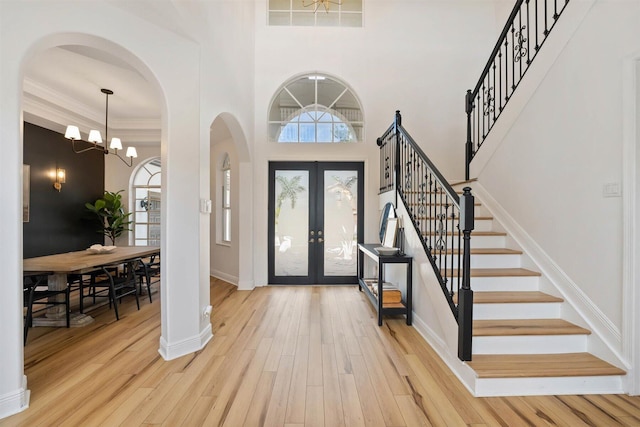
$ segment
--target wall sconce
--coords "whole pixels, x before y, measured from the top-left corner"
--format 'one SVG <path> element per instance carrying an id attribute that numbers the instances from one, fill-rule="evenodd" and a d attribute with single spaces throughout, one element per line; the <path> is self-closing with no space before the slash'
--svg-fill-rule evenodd
<path id="1" fill-rule="evenodd" d="M 55 173 L 54 171 L 55 180 L 53 186 L 58 192 L 60 192 L 63 184 L 66 182 L 66 173 L 65 169 L 60 168 L 56 168 Z"/>

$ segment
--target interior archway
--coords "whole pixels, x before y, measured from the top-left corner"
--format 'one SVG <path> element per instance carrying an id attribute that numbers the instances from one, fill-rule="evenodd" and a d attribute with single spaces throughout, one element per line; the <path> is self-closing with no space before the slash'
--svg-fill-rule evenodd
<path id="1" fill-rule="evenodd" d="M 90 58 L 97 62 L 105 58 L 118 58 L 118 67 L 128 67 L 130 73 L 138 74 L 148 85 L 150 91 L 155 94 L 157 105 L 157 125 L 152 138 L 155 146 L 147 145 L 142 151 L 138 163 L 149 157 L 149 153 L 156 153 L 160 156 L 161 133 L 167 110 L 164 93 L 153 72 L 146 66 L 144 62 L 124 47 L 106 39 L 87 34 L 73 33 L 52 35 L 41 39 L 31 47 L 21 63 L 21 70 L 23 85 L 23 95 L 20 103 L 23 115 L 19 128 L 23 128 L 25 122 L 32 121 L 45 128 L 63 134 L 66 125 L 65 118 L 74 117 L 85 123 L 102 120 L 103 111 L 99 111 L 100 117 L 92 116 L 91 106 L 87 106 L 82 100 L 64 94 L 69 92 L 61 88 L 50 88 L 51 82 L 44 82 L 31 78 L 30 69 L 34 64 L 41 65 L 40 60 L 54 50 L 68 47 L 65 52 L 70 53 L 81 51 L 84 58 Z M 118 159 L 112 156 L 105 160 L 105 170 L 118 175 L 126 182 L 134 169 L 121 166 Z M 104 81 L 104 73 L 99 73 L 92 82 L 90 74 L 85 76 L 91 84 L 116 90 L 117 81 Z M 70 111 L 69 101 L 79 103 L 78 111 Z M 98 90 L 96 98 L 100 103 L 104 103 L 104 98 L 100 100 Z M 20 150 L 24 148 L 24 141 L 20 138 Z M 54 98 L 61 93 L 63 94 L 57 103 Z M 24 236 L 20 233 L 20 248 Z M 24 357 L 23 349 L 20 347 L 21 356 Z M 89 73 L 89 67 L 82 70 Z M 105 178 L 105 188 L 109 181 Z M 160 308 L 164 312 L 164 302 Z M 44 104 L 50 108 L 43 108 Z M 128 92 L 124 89 L 121 93 Z"/>
<path id="2" fill-rule="evenodd" d="M 246 139 L 239 123 L 235 117 L 228 113 L 221 113 L 213 121 L 210 128 L 210 185 L 212 205 L 212 210 L 210 220 L 210 275 L 222 279 L 242 288 L 253 287 L 246 284 L 252 270 L 251 258 L 240 254 L 250 253 L 250 236 L 246 229 L 251 220 L 247 206 L 247 193 L 250 199 L 251 184 L 251 168 L 247 166 L 250 159 Z M 231 237 L 228 241 L 223 237 L 224 193 L 223 195 L 224 171 L 230 172 L 230 233 Z"/>

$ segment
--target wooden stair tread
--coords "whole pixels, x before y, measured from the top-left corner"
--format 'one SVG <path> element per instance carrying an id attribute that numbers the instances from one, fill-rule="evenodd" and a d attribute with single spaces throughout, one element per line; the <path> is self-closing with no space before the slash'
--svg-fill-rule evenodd
<path id="1" fill-rule="evenodd" d="M 473 231 L 471 235 L 472 239 L 475 236 L 506 236 L 507 234 L 506 232 L 490 231 Z M 436 231 L 430 231 L 432 232 L 423 233 L 424 236 L 429 235 L 436 235 Z M 452 231 L 448 231 L 445 235 L 450 236 L 452 235 Z M 457 230 L 455 233 L 456 237 L 458 235 Z"/>
<path id="2" fill-rule="evenodd" d="M 489 291 L 485 292 L 474 292 L 473 297 L 473 303 L 478 304 L 505 303 L 550 303 L 563 302 L 563 298 L 556 297 L 542 292 L 536 291 Z M 457 303 L 457 292 L 453 298 L 455 303 Z"/>
<path id="3" fill-rule="evenodd" d="M 471 255 L 521 255 L 523 252 L 519 250 L 504 248 L 471 248 Z M 450 254 L 452 253 L 457 254 L 463 252 L 458 248 L 451 249 L 450 248 L 445 251 L 446 254 Z"/>
<path id="4" fill-rule="evenodd" d="M 577 325 L 573 324 L 562 319 L 505 319 L 496 320 L 493 319 L 489 320 L 473 320 L 473 336 L 502 336 L 545 335 L 590 335 L 590 331 Z"/>
<path id="5" fill-rule="evenodd" d="M 477 181 L 477 178 L 472 178 L 468 180 L 459 181 L 452 183 L 449 184 L 453 187 L 457 185 L 469 184 Z"/>
<path id="6" fill-rule="evenodd" d="M 406 190 L 402 192 L 404 193 L 402 194 L 419 194 L 423 193 L 421 191 L 411 190 Z M 425 193 L 426 194 L 436 194 L 438 195 L 443 194 L 443 195 L 446 193 L 440 192 L 434 192 L 430 191 Z M 455 193 L 458 194 L 463 194 L 463 190 L 456 190 Z"/>
<path id="7" fill-rule="evenodd" d="M 422 216 L 415 216 L 414 218 L 417 220 L 428 220 L 426 221 L 438 220 L 438 219 L 434 217 Z M 476 216 L 473 218 L 477 221 L 486 220 L 491 220 L 495 219 L 491 216 Z M 454 216 L 453 219 L 457 219 L 458 219 L 458 216 Z M 448 217 L 448 221 L 452 219 L 451 217 Z"/>
<path id="8" fill-rule="evenodd" d="M 409 206 L 416 206 L 427 205 L 427 203 L 421 202 L 409 202 L 405 204 Z M 447 205 L 445 204 L 451 205 L 451 203 L 443 202 L 438 202 L 434 203 L 428 203 L 431 205 Z M 481 203 L 477 201 L 475 201 L 474 204 L 474 206 L 481 206 Z"/>
<path id="9" fill-rule="evenodd" d="M 541 276 L 541 273 L 522 268 L 472 268 L 470 271 L 470 276 L 473 277 L 530 277 Z M 447 270 L 447 274 L 453 277 L 457 277 L 459 270 L 455 269 L 453 271 Z"/>
<path id="10" fill-rule="evenodd" d="M 545 377 L 597 376 L 626 375 L 625 371 L 588 353 L 568 353 L 564 354 L 555 354 L 477 355 L 473 355 L 473 360 L 467 363 L 476 373 L 479 378 L 512 378 Z"/>

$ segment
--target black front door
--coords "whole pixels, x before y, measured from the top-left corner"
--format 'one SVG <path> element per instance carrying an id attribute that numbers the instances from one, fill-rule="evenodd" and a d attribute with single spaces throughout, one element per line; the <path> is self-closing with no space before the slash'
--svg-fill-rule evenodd
<path id="1" fill-rule="evenodd" d="M 362 162 L 270 162 L 269 169 L 268 255 L 269 259 L 269 284 L 332 284 L 357 283 L 356 273 L 357 243 L 363 241 L 363 191 L 364 187 L 363 176 L 364 166 Z"/>

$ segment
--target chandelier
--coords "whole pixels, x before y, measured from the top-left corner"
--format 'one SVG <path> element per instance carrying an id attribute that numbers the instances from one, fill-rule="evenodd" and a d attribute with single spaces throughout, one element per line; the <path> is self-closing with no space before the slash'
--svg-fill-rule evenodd
<path id="1" fill-rule="evenodd" d="M 303 0 L 303 6 L 306 7 L 313 6 L 314 8 L 314 13 L 317 12 L 318 8 L 322 5 L 324 8 L 326 13 L 328 13 L 329 12 L 330 4 L 342 5 L 342 1 L 340 0 L 310 0 L 308 4 L 306 1 L 307 0 Z"/>
<path id="2" fill-rule="evenodd" d="M 76 146 L 76 141 L 82 141 L 78 127 L 73 125 L 68 125 L 65 134 L 65 138 L 72 140 L 72 150 L 77 154 L 86 152 L 92 150 L 102 151 L 105 155 L 112 154 L 116 156 L 125 163 L 130 168 L 133 164 L 133 158 L 137 158 L 137 152 L 135 147 L 131 146 L 127 148 L 125 156 L 128 158 L 128 162 L 117 152 L 123 148 L 120 138 L 112 137 L 109 147 L 104 146 L 101 134 L 98 130 L 90 130 L 87 143 L 90 147 L 78 149 Z M 108 97 L 114 93 L 112 90 L 102 88 L 100 91 L 106 95 L 105 120 L 105 141 L 108 141 Z"/>

